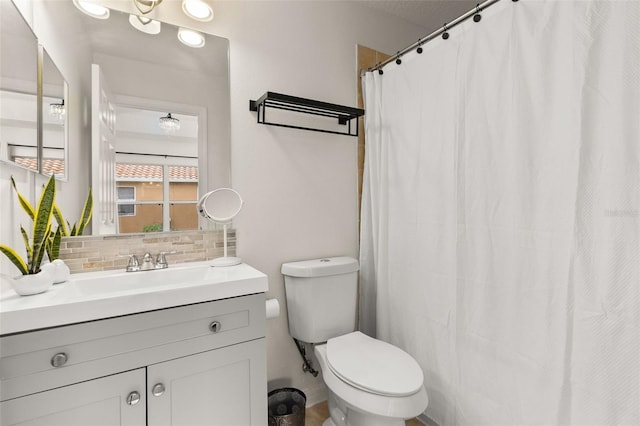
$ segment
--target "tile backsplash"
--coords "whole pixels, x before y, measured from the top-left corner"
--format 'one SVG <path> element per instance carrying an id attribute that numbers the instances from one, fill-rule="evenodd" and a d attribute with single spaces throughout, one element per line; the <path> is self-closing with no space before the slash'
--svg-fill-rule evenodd
<path id="1" fill-rule="evenodd" d="M 147 251 L 155 257 L 161 251 L 173 251 L 177 252 L 166 256 L 169 264 L 207 260 L 223 256 L 223 231 L 179 231 L 177 232 L 94 236 L 66 237 L 62 239 L 59 256 L 67 265 L 73 273 L 119 269 L 125 270 L 128 260 L 128 254 L 135 254 L 140 261 Z M 236 235 L 235 230 L 228 230 L 228 256 L 234 256 L 236 249 Z"/>

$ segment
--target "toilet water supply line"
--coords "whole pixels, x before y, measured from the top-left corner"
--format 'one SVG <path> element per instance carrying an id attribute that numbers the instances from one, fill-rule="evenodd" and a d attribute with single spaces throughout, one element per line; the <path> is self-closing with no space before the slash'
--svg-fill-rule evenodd
<path id="1" fill-rule="evenodd" d="M 303 342 L 298 341 L 295 337 L 293 339 L 303 360 L 302 371 L 311 373 L 315 378 L 319 375 L 318 371 L 314 369 L 312 365 L 312 361 L 306 357 L 306 349 Z"/>

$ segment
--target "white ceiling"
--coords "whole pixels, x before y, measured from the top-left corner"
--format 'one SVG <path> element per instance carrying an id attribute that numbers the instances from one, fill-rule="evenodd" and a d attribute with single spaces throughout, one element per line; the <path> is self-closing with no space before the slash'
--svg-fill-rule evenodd
<path id="1" fill-rule="evenodd" d="M 479 2 L 475 0 L 471 1 L 467 0 L 368 0 L 361 3 L 363 4 L 399 17 L 425 28 L 425 36 L 469 11 L 475 8 Z"/>

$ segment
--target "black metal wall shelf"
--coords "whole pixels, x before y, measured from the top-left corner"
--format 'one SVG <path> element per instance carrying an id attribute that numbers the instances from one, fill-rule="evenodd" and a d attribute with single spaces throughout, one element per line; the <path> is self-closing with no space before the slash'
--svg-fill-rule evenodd
<path id="1" fill-rule="evenodd" d="M 308 99 L 272 92 L 267 92 L 257 100 L 250 100 L 250 110 L 257 112 L 257 122 L 262 124 L 328 133 L 338 134 L 352 136 L 358 136 L 358 127 L 357 118 L 364 115 L 364 110 L 362 109 L 344 106 Z M 266 108 L 272 108 L 337 119 L 339 124 L 345 126 L 345 131 L 340 131 L 294 125 L 266 121 Z M 351 124 L 355 120 L 354 125 Z"/>

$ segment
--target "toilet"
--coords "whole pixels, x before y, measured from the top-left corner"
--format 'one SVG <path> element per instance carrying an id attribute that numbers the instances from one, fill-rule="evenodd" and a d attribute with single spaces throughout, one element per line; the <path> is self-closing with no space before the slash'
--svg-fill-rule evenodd
<path id="1" fill-rule="evenodd" d="M 324 380 L 329 392 L 328 402 L 330 416 L 322 426 L 404 426 L 405 420 L 421 415 L 428 405 L 428 398 L 423 382 L 423 373 L 416 360 L 399 348 L 356 331 L 357 280 L 359 267 L 357 260 L 349 257 L 331 257 L 282 264 L 281 272 L 284 276 L 290 335 L 300 341 L 313 344 Z"/>

